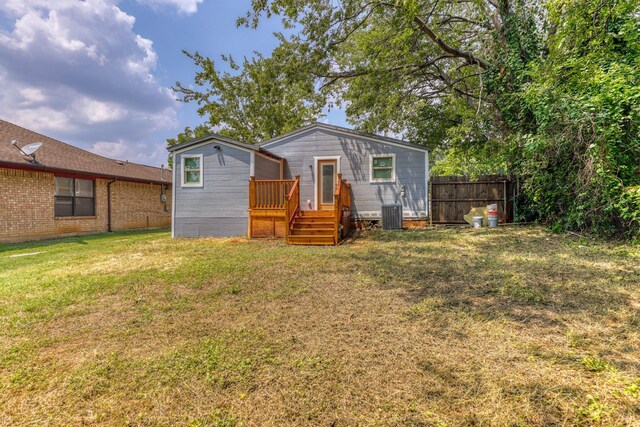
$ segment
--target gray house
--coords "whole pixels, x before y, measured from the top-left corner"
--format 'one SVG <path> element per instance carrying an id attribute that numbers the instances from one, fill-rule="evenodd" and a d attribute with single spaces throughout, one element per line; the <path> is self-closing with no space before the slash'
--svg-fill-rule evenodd
<path id="1" fill-rule="evenodd" d="M 290 243 L 311 244 L 336 244 L 355 221 L 380 219 L 382 204 L 401 204 L 404 221 L 424 221 L 428 215 L 428 189 L 429 169 L 428 152 L 426 147 L 395 139 L 367 134 L 336 126 L 316 123 L 255 145 L 242 143 L 214 134 L 170 147 L 174 176 L 172 236 L 177 237 L 220 237 L 224 236 L 283 237 Z"/>

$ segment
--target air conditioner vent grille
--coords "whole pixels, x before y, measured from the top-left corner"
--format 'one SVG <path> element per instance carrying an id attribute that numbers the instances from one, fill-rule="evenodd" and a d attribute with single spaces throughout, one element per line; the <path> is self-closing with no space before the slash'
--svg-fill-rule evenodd
<path id="1" fill-rule="evenodd" d="M 382 206 L 382 228 L 386 230 L 402 229 L 402 220 L 403 216 L 402 211 L 402 205 L 398 204 L 387 204 Z"/>

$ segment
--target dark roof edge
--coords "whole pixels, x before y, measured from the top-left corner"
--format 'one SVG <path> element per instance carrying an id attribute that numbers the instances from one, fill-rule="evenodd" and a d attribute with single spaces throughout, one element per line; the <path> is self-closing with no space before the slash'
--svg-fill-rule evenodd
<path id="1" fill-rule="evenodd" d="M 109 161 L 125 161 L 131 164 L 145 167 L 154 168 L 160 170 L 160 167 L 148 165 L 146 164 L 128 161 L 129 160 L 116 159 L 98 154 L 92 152 L 88 150 L 68 143 L 52 137 L 47 136 L 39 132 L 34 131 L 17 124 L 8 121 L 1 118 L 0 120 L 22 129 L 27 132 L 32 133 L 38 135 L 43 138 L 55 141 L 59 143 L 75 149 L 83 151 L 93 156 L 96 156 Z"/>
<path id="2" fill-rule="evenodd" d="M 17 163 L 4 161 L 0 161 L 0 168 L 4 168 L 24 170 L 31 170 L 40 172 L 55 173 L 57 172 L 62 173 L 78 175 L 84 175 L 99 178 L 114 179 L 122 181 L 159 184 L 171 184 L 173 180 L 156 180 L 132 177 L 128 176 L 112 175 L 97 173 L 93 172 L 59 168 L 55 168 L 40 164 L 26 163 Z M 170 178 L 172 176 L 172 169 L 164 168 Z"/>
<path id="3" fill-rule="evenodd" d="M 367 133 L 340 126 L 316 122 L 278 136 L 261 142 L 257 145 L 262 146 L 273 143 L 297 134 L 316 128 L 322 128 L 339 132 L 347 133 L 380 141 L 381 142 L 388 142 L 428 151 L 426 146 L 394 138 Z"/>

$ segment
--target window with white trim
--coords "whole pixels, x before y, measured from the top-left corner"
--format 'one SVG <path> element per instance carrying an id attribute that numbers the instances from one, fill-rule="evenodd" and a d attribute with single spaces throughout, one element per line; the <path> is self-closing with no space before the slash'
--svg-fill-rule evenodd
<path id="1" fill-rule="evenodd" d="M 203 155 L 182 155 L 182 187 L 203 187 L 202 166 Z"/>
<path id="2" fill-rule="evenodd" d="M 384 155 L 371 155 L 370 160 L 370 182 L 395 182 L 395 156 L 392 154 L 386 154 Z"/>

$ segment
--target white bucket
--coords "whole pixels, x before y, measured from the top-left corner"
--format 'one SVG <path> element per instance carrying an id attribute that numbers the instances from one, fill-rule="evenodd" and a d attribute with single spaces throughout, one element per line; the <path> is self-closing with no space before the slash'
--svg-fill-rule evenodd
<path id="1" fill-rule="evenodd" d="M 482 225 L 484 217 L 482 216 L 474 216 L 473 219 L 473 227 L 477 229 L 482 227 Z"/>
<path id="2" fill-rule="evenodd" d="M 488 221 L 488 225 L 490 228 L 494 228 L 498 226 L 498 213 L 496 212 L 494 213 L 488 213 L 487 217 Z"/>

